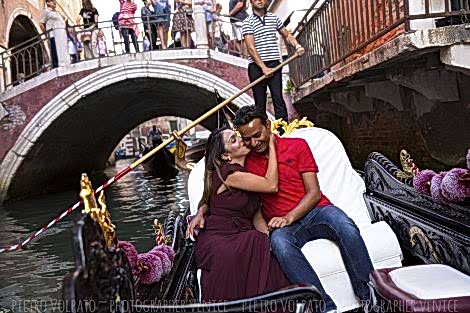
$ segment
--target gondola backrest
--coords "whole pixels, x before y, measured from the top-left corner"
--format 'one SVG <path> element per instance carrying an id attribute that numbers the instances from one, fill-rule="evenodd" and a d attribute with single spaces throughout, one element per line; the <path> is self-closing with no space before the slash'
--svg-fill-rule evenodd
<path id="1" fill-rule="evenodd" d="M 371 220 L 369 216 L 368 210 L 363 196 L 366 189 L 364 181 L 354 169 L 340 140 L 331 132 L 321 128 L 316 127 L 312 128 L 299 129 L 288 137 L 302 138 L 306 140 L 310 148 L 319 168 L 318 177 L 321 190 L 330 200 L 335 205 L 343 210 L 359 227 L 365 225 L 371 224 Z"/>
<path id="2" fill-rule="evenodd" d="M 341 142 L 334 134 L 327 130 L 315 127 L 311 128 L 299 129 L 288 137 L 295 137 L 302 138 L 307 141 L 319 168 L 318 178 L 322 192 L 337 206 L 347 213 L 349 217 L 353 219 L 359 227 L 370 224 L 371 222 L 363 196 L 365 189 L 365 185 L 363 180 L 353 168 Z M 191 210 L 191 214 L 197 213 L 197 206 L 201 198 L 203 191 L 204 159 L 202 159 L 191 172 L 188 183 L 188 190 Z"/>
<path id="3" fill-rule="evenodd" d="M 188 183 L 188 192 L 189 196 L 190 206 L 191 215 L 195 215 L 198 209 L 198 205 L 202 197 L 204 189 L 204 178 L 205 162 L 205 158 L 202 158 L 196 165 L 192 170 L 189 176 Z"/>

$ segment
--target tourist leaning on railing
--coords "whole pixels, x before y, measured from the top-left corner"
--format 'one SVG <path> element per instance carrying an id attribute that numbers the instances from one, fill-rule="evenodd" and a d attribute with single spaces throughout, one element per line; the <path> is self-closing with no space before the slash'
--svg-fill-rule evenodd
<path id="1" fill-rule="evenodd" d="M 155 49 L 157 45 L 157 32 L 155 20 L 155 14 L 151 9 L 152 4 L 153 6 L 153 1 L 149 0 L 143 0 L 144 5 L 141 9 L 141 16 L 144 28 L 145 33 L 144 38 L 144 51 L 151 50 Z M 147 47 L 146 38 L 148 42 L 148 46 Z"/>
<path id="2" fill-rule="evenodd" d="M 246 9 L 246 0 L 230 0 L 229 5 L 229 14 L 224 16 L 229 17 L 232 25 L 232 38 L 234 41 L 234 47 L 236 51 L 242 55 L 246 55 L 245 49 L 244 40 L 242 32 L 242 28 L 243 22 L 248 16 Z"/>
<path id="3" fill-rule="evenodd" d="M 71 63 L 73 64 L 78 62 L 80 53 L 83 49 L 81 42 L 78 39 L 74 27 L 70 26 L 67 26 L 68 49 L 68 51 L 70 58 Z"/>
<path id="4" fill-rule="evenodd" d="M 92 59 L 97 56 L 96 45 L 98 21 L 99 14 L 97 9 L 92 4 L 91 0 L 83 0 L 83 7 L 80 11 L 79 16 L 77 19 L 77 24 L 84 24 L 81 33 L 81 41 L 84 47 L 84 55 L 85 59 Z"/>
<path id="5" fill-rule="evenodd" d="M 213 14 L 213 19 L 212 23 L 213 27 L 213 34 L 215 46 L 216 49 L 218 49 L 223 52 L 226 52 L 226 41 L 224 37 L 223 39 L 222 26 L 222 21 L 220 17 L 222 9 L 222 5 L 218 2 L 215 7 L 216 8 L 214 13 Z"/>
<path id="6" fill-rule="evenodd" d="M 161 49 L 167 49 L 168 45 L 167 41 L 168 39 L 168 35 L 170 19 L 171 7 L 168 0 L 151 0 L 154 10 L 156 26 L 157 30 L 161 43 Z"/>
<path id="7" fill-rule="evenodd" d="M 194 21 L 192 17 L 192 1 L 175 0 L 175 6 L 177 10 L 173 18 L 173 26 L 172 30 L 173 36 L 175 39 L 176 33 L 180 33 L 181 46 L 184 48 L 190 48 L 190 35 L 194 30 Z"/>
<path id="8" fill-rule="evenodd" d="M 98 35 L 97 40 L 96 47 L 99 57 L 104 57 L 108 56 L 108 52 L 106 43 L 106 39 L 104 33 L 102 29 L 99 29 L 98 31 Z"/>
<path id="9" fill-rule="evenodd" d="M 129 34 L 131 37 L 131 39 L 136 52 L 140 52 L 139 47 L 137 42 L 137 38 L 139 35 L 139 31 L 137 26 L 134 20 L 134 15 L 137 9 L 137 5 L 131 0 L 119 0 L 120 4 L 119 26 L 120 32 L 124 40 L 125 49 L 126 53 L 130 53 L 129 38 Z"/>
<path id="10" fill-rule="evenodd" d="M 43 12 L 40 20 L 40 24 L 43 31 L 49 31 L 49 38 L 51 57 L 51 62 L 52 68 L 56 68 L 64 65 L 69 63 L 69 58 L 67 46 L 67 39 L 65 19 L 56 11 L 56 0 L 46 0 L 46 7 Z"/>

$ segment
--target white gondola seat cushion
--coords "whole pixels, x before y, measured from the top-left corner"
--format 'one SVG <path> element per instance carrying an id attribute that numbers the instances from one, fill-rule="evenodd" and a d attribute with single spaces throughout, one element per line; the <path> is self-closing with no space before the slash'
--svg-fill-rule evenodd
<path id="1" fill-rule="evenodd" d="M 470 277 L 449 266 L 440 264 L 429 264 L 397 268 L 379 269 L 372 272 L 370 276 L 373 285 L 376 291 L 383 299 L 392 303 L 397 307 L 399 312 L 470 312 Z"/>

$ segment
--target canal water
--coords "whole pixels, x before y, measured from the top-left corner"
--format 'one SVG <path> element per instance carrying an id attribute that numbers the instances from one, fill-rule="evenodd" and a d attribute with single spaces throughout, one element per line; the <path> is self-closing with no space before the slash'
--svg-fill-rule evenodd
<path id="1" fill-rule="evenodd" d="M 72 252 L 71 229 L 80 207 L 49 230 L 37 240 L 19 251 L 0 254 L 0 312 L 57 312 L 61 304 L 56 301 L 62 298 L 62 280 L 65 274 L 73 271 L 74 263 Z M 187 183 L 188 173 L 180 171 L 176 178 L 164 179 L 156 177 L 138 167 L 134 170 L 106 189 L 105 195 L 112 222 L 116 225 L 118 239 L 131 241 L 139 252 L 146 252 L 154 246 L 153 220 L 157 218 L 163 222 L 170 210 L 184 211 L 189 205 L 187 194 Z M 79 184 L 79 177 L 77 177 L 77 190 L 12 203 L 0 208 L 0 247 L 18 243 L 44 226 L 78 200 Z M 105 172 L 106 176 L 111 177 L 130 164 L 132 160 L 119 160 L 115 167 L 108 168 Z M 98 183 L 94 181 L 94 188 L 98 187 Z"/>

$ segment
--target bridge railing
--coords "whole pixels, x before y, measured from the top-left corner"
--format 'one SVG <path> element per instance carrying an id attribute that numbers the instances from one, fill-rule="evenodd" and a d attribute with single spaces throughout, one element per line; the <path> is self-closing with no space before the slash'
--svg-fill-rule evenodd
<path id="1" fill-rule="evenodd" d="M 47 31 L 32 38 L 20 44 L 1 53 L 0 57 L 1 61 L 4 88 L 5 88 L 11 85 L 16 85 L 24 81 L 37 75 L 37 73 L 41 72 L 47 64 L 50 64 L 50 52 L 49 41 L 51 37 L 51 31 Z M 16 77 L 16 80 L 9 80 L 8 74 L 12 77 Z"/>
<path id="2" fill-rule="evenodd" d="M 170 20 L 174 20 L 174 15 L 179 13 L 168 13 L 142 17 L 136 17 L 129 19 L 112 20 L 99 22 L 97 27 L 92 30 L 84 28 L 84 25 L 67 26 L 63 31 L 67 33 L 67 42 L 59 42 L 54 40 L 57 52 L 66 54 L 65 58 L 66 64 L 124 54 L 126 53 L 125 42 L 118 25 L 119 21 L 132 20 L 132 26 L 138 29 L 140 33 L 148 33 L 148 40 L 145 44 L 148 50 L 144 50 L 144 36 L 140 35 L 136 37 L 138 52 L 134 47 L 131 36 L 129 36 L 129 48 L 131 53 L 144 52 L 151 50 L 162 50 L 162 34 L 159 30 L 160 25 L 163 25 L 163 38 L 167 39 L 169 35 Z M 3 90 L 16 85 L 50 70 L 58 65 L 53 60 L 51 41 L 54 31 L 47 31 L 19 45 L 4 51 L 0 55 L 0 63 L 3 69 Z M 214 35 L 215 28 L 208 30 L 205 22 L 203 32 L 205 37 L 209 31 L 213 34 L 209 48 L 236 56 L 246 57 L 235 50 L 228 37 L 224 36 L 224 43 L 216 46 Z M 172 40 L 166 49 L 189 49 L 196 48 L 196 44 L 191 40 L 189 46 L 184 47 L 176 40 L 175 36 L 171 36 Z M 191 39 L 191 35 L 188 26 L 195 21 L 186 14 L 182 14 L 186 31 L 186 36 Z M 105 40 L 105 53 L 100 53 L 97 37 L 102 33 Z M 231 24 L 220 19 L 221 27 L 226 32 L 231 28 Z M 58 66 L 63 66 L 59 59 L 64 60 L 64 55 L 59 55 Z M 164 18 L 169 22 L 156 22 Z M 77 51 L 76 56 L 68 54 Z M 90 39 L 86 43 L 81 39 Z"/>
<path id="3" fill-rule="evenodd" d="M 306 50 L 306 57 L 299 58 L 290 64 L 290 73 L 292 82 L 295 87 L 299 87 L 312 79 L 322 76 L 334 66 L 341 63 L 346 63 L 351 56 L 364 53 L 363 49 L 390 33 L 395 32 L 382 41 L 387 41 L 398 34 L 418 28 L 420 22 L 425 28 L 441 26 L 448 24 L 457 24 L 459 20 L 466 21 L 470 18 L 470 0 L 424 0 L 420 1 L 408 0 L 316 0 L 311 7 L 295 31 L 297 40 Z M 442 20 L 433 20 L 441 16 Z"/>

